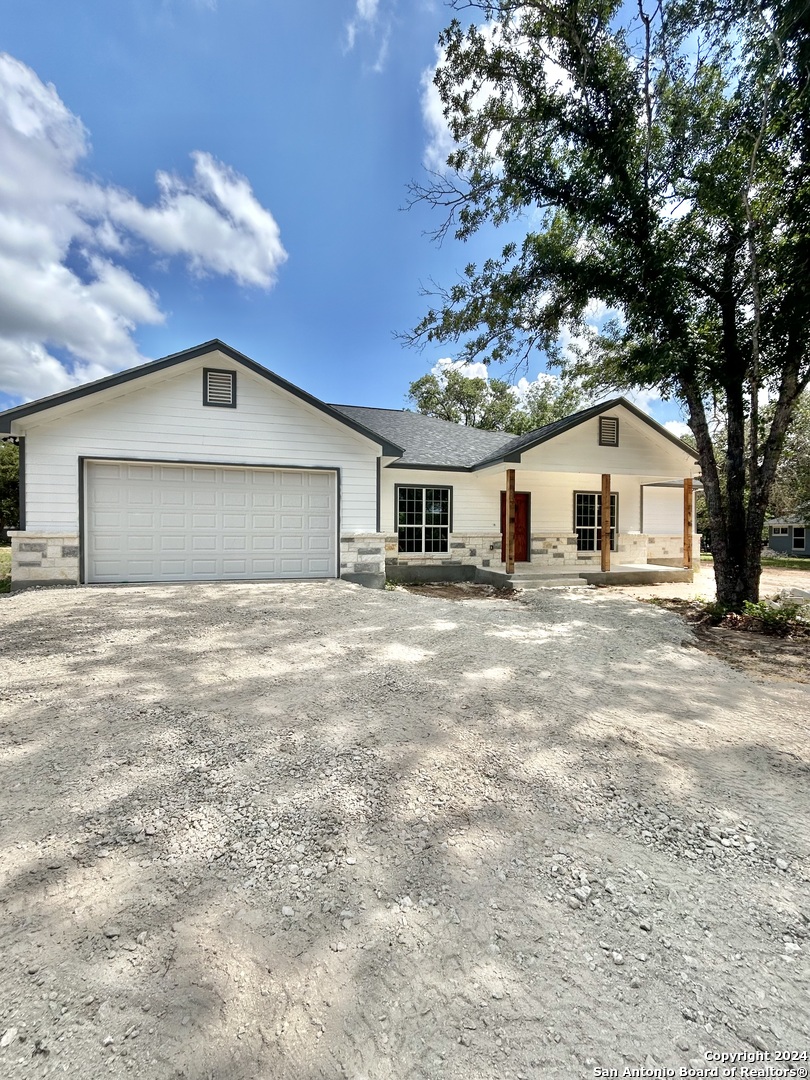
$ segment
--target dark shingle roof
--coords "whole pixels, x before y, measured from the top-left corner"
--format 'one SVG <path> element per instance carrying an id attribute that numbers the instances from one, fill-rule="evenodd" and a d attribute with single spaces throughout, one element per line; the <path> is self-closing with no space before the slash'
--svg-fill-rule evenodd
<path id="1" fill-rule="evenodd" d="M 406 448 L 405 454 L 396 461 L 396 465 L 419 465 L 452 468 L 477 469 L 503 461 L 519 461 L 522 453 L 611 409 L 622 406 L 680 448 L 696 458 L 696 452 L 622 396 L 587 408 L 520 436 L 506 432 L 486 431 L 403 410 L 392 410 L 334 404 L 330 407 L 388 440 Z"/>
<path id="2" fill-rule="evenodd" d="M 384 439 L 405 447 L 405 453 L 397 460 L 396 465 L 418 465 L 451 468 L 471 468 L 482 459 L 494 455 L 517 438 L 513 433 L 483 430 L 408 411 L 345 405 L 329 406 L 356 423 L 375 432 Z"/>

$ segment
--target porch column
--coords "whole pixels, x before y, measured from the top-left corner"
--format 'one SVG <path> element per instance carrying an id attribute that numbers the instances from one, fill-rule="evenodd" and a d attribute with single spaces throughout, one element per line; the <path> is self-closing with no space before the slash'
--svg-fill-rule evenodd
<path id="1" fill-rule="evenodd" d="M 515 567 L 515 469 L 506 469 L 506 572 L 510 574 L 514 573 Z"/>
<path id="2" fill-rule="evenodd" d="M 610 570 L 610 520 L 611 498 L 611 474 L 602 474 L 601 519 L 601 571 L 606 572 Z"/>
<path id="3" fill-rule="evenodd" d="M 683 513 L 683 563 L 685 568 L 691 568 L 693 557 L 693 481 L 691 477 L 684 478 L 683 493 L 684 502 Z"/>

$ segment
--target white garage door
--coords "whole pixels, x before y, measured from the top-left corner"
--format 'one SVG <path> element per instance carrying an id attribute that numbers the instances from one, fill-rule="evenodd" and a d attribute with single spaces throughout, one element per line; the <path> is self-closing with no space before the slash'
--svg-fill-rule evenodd
<path id="1" fill-rule="evenodd" d="M 336 577 L 337 475 L 331 471 L 284 470 L 106 462 L 86 463 L 86 581 L 95 583 L 112 582 Z"/>

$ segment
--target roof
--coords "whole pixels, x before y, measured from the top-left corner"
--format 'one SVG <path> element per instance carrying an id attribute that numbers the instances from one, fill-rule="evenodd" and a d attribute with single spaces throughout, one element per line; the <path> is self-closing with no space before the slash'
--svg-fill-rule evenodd
<path id="1" fill-rule="evenodd" d="M 381 443 L 380 434 L 363 426 L 361 422 L 337 411 L 317 398 L 279 376 L 250 358 L 216 338 L 202 344 L 70 389 L 56 394 L 17 406 L 0 413 L 0 434 L 9 434 L 14 421 L 149 375 L 207 354 L 214 351 L 218 351 L 237 363 L 374 442 Z M 403 447 L 397 443 L 382 439 L 384 454 L 397 457 L 403 453 Z"/>
<path id="2" fill-rule="evenodd" d="M 521 436 L 506 432 L 486 431 L 403 410 L 378 409 L 358 406 L 336 405 L 332 407 L 375 431 L 381 436 L 406 446 L 405 454 L 393 465 L 407 467 L 440 467 L 454 469 L 477 470 L 503 461 L 520 462 L 523 453 L 603 413 L 621 406 L 696 460 L 697 452 L 623 397 L 619 397 L 591 406 Z"/>
<path id="3" fill-rule="evenodd" d="M 594 417 L 621 406 L 693 458 L 697 458 L 696 451 L 640 410 L 623 396 L 592 406 L 521 436 L 508 432 L 483 430 L 408 411 L 347 405 L 329 405 L 279 376 L 218 339 L 202 344 L 77 387 L 0 412 L 0 435 L 9 434 L 14 421 L 146 376 L 216 351 L 381 446 L 383 456 L 394 458 L 393 467 L 473 471 L 502 462 L 520 462 L 522 454 Z"/>
<path id="4" fill-rule="evenodd" d="M 409 411 L 334 404 L 332 408 L 375 432 L 381 437 L 404 446 L 405 451 L 395 464 L 404 467 L 434 467 L 448 469 L 471 469 L 483 458 L 497 453 L 516 439 L 513 433 L 484 430 Z"/>
<path id="5" fill-rule="evenodd" d="M 514 437 L 511 443 L 496 454 L 477 463 L 476 468 L 482 468 L 502 460 L 520 462 L 522 454 L 547 441 L 595 417 L 618 407 L 623 407 L 696 460 L 698 456 L 695 449 L 675 436 L 661 425 L 639 409 L 624 397 L 619 397 L 594 405 L 537 429 L 522 436 Z"/>
<path id="6" fill-rule="evenodd" d="M 765 525 L 769 527 L 778 526 L 788 526 L 793 525 L 804 526 L 810 524 L 810 511 L 806 512 L 797 511 L 777 518 L 766 520 Z"/>

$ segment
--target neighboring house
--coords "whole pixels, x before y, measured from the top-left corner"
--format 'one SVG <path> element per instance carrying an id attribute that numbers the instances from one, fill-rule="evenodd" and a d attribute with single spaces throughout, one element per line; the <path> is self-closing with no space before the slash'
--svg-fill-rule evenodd
<path id="1" fill-rule="evenodd" d="M 769 532 L 768 546 L 771 550 L 788 555 L 803 557 L 810 557 L 810 514 L 795 513 L 766 521 Z"/>
<path id="2" fill-rule="evenodd" d="M 460 426 L 411 412 L 324 403 L 217 340 L 0 414 L 0 435 L 17 439 L 21 452 L 21 526 L 13 536 L 12 588 L 52 584 L 244 579 L 341 578 L 367 585 L 381 585 L 386 578 L 506 582 L 511 571 L 598 572 L 611 562 L 646 567 L 691 567 L 700 550 L 693 532 L 692 482 L 697 470 L 694 451 L 621 397 L 521 436 Z M 602 539 L 602 491 L 609 493 L 609 528 Z"/>

